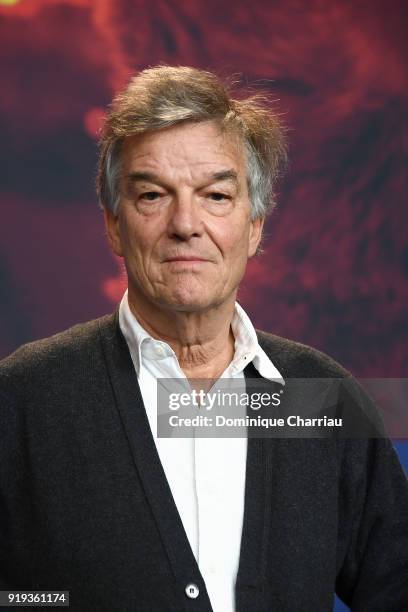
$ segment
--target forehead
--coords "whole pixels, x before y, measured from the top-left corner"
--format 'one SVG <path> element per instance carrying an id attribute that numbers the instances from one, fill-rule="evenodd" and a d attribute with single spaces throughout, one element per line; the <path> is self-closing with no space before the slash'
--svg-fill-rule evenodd
<path id="1" fill-rule="evenodd" d="M 238 176 L 245 176 L 245 154 L 242 139 L 236 134 L 222 130 L 216 122 L 212 121 L 198 123 L 186 123 L 130 137 L 125 140 L 122 151 L 122 161 L 126 171 L 132 171 L 136 169 L 153 170 L 157 173 L 176 172 L 187 172 L 192 176 L 229 169 L 235 170 Z"/>

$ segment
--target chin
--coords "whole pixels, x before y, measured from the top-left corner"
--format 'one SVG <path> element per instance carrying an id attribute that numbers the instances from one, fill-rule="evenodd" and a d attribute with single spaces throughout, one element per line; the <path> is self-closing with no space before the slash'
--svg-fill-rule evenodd
<path id="1" fill-rule="evenodd" d="M 197 312 L 205 310 L 209 308 L 212 304 L 202 300 L 198 299 L 195 300 L 190 297 L 187 299 L 175 299 L 163 302 L 163 305 L 167 307 L 167 309 L 172 310 L 176 312 Z"/>
<path id="2" fill-rule="evenodd" d="M 214 299 L 205 298 L 202 291 L 200 292 L 195 292 L 186 290 L 184 291 L 178 291 L 170 295 L 164 296 L 160 301 L 161 305 L 167 309 L 177 312 L 198 312 L 206 310 L 219 303 L 220 302 Z"/>
<path id="3" fill-rule="evenodd" d="M 188 279 L 179 279 L 182 281 L 176 283 L 168 284 L 166 289 L 159 298 L 160 302 L 167 307 L 176 311 L 193 312 L 203 310 L 211 306 L 216 300 L 214 293 L 214 281 L 212 281 L 212 295 L 208 290 L 208 283 L 197 282 L 195 278 L 189 278 L 188 282 L 184 282 Z"/>

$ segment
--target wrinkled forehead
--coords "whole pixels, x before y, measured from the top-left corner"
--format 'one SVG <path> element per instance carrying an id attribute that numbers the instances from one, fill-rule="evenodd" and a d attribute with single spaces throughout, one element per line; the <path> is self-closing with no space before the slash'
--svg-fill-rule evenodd
<path id="1" fill-rule="evenodd" d="M 122 145 L 122 168 L 125 175 L 129 172 L 140 170 L 151 170 L 156 172 L 189 172 L 197 176 L 210 172 L 233 169 L 239 178 L 246 179 L 246 155 L 243 137 L 235 131 L 229 130 L 213 120 L 199 123 L 187 122 L 173 126 L 129 136 L 124 141 Z"/>

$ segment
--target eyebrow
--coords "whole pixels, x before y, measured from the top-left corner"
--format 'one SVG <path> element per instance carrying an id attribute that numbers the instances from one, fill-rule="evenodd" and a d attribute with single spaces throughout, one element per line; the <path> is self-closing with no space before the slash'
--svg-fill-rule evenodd
<path id="1" fill-rule="evenodd" d="M 143 171 L 135 171 L 128 173 L 127 178 L 134 182 L 139 182 L 144 181 L 162 185 L 164 183 L 157 174 L 151 172 Z M 207 180 L 210 182 L 226 181 L 229 180 L 238 185 L 238 176 L 235 170 L 230 169 L 228 170 L 222 170 L 214 173 L 209 176 Z"/>
<path id="2" fill-rule="evenodd" d="M 210 179 L 215 182 L 216 181 L 224 181 L 229 180 L 233 182 L 238 185 L 238 176 L 236 171 L 232 170 L 225 170 L 214 173 L 210 177 Z"/>
<path id="3" fill-rule="evenodd" d="M 132 172 L 128 173 L 127 178 L 135 182 L 140 181 L 144 181 L 156 183 L 160 183 L 161 182 L 159 178 L 156 174 L 149 172 L 133 171 L 135 172 Z"/>

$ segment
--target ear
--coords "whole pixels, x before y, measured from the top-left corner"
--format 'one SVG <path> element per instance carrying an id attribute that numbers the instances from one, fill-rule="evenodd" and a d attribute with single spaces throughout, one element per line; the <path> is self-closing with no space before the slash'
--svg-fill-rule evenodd
<path id="1" fill-rule="evenodd" d="M 120 236 L 119 217 L 114 215 L 112 211 L 105 206 L 103 210 L 104 214 L 104 219 L 106 231 L 109 243 L 112 251 L 118 256 L 123 257 L 123 254 Z"/>
<path id="2" fill-rule="evenodd" d="M 263 227 L 264 225 L 265 217 L 258 217 L 255 219 L 251 220 L 250 225 L 249 237 L 248 252 L 248 258 L 253 257 L 257 251 L 257 249 L 261 240 Z"/>

